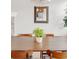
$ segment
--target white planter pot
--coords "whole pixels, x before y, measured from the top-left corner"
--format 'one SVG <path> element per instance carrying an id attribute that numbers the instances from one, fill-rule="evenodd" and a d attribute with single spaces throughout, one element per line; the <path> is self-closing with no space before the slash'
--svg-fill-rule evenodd
<path id="1" fill-rule="evenodd" d="M 41 37 L 36 37 L 36 41 L 39 43 L 42 43 L 43 38 Z"/>

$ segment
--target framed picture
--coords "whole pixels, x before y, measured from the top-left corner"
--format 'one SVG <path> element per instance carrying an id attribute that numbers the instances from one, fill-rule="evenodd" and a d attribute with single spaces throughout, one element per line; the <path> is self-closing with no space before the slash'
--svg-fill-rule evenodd
<path id="1" fill-rule="evenodd" d="M 44 7 L 34 7 L 34 23 L 48 23 L 48 7 L 46 6 Z"/>

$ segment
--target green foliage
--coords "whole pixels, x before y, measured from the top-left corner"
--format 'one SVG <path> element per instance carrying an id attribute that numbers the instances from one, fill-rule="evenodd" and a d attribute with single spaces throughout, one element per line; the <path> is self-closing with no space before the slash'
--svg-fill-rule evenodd
<path id="1" fill-rule="evenodd" d="M 65 16 L 63 20 L 65 24 L 64 23 L 64 27 L 67 27 L 67 16 Z"/>
<path id="2" fill-rule="evenodd" d="M 66 15 L 63 20 L 64 22 L 64 27 L 67 27 L 67 8 L 63 9 L 65 10 L 65 13 Z"/>
<path id="3" fill-rule="evenodd" d="M 39 28 L 34 28 L 36 29 L 32 32 L 34 33 L 36 37 L 43 37 L 44 36 L 44 32 L 43 29 L 42 29 L 38 27 Z"/>

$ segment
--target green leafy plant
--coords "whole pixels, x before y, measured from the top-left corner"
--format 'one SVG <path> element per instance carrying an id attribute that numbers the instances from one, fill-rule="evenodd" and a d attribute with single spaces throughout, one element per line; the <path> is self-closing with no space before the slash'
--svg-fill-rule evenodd
<path id="1" fill-rule="evenodd" d="M 33 34 L 37 37 L 43 37 L 44 36 L 44 32 L 43 29 L 42 29 L 38 27 L 39 28 L 35 28 L 33 32 Z"/>
<path id="2" fill-rule="evenodd" d="M 64 27 L 67 27 L 67 16 L 65 16 L 63 20 L 64 22 Z"/>
<path id="3" fill-rule="evenodd" d="M 67 27 L 67 7 L 65 10 L 64 8 L 66 16 L 65 15 L 63 20 L 64 22 L 64 27 Z"/>

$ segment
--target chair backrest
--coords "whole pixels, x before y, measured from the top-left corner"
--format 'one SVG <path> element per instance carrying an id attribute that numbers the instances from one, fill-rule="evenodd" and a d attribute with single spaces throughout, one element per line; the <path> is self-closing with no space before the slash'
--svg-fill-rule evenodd
<path id="1" fill-rule="evenodd" d="M 25 51 L 12 51 L 11 53 L 11 57 L 14 59 L 24 59 L 28 58 L 28 53 Z"/>
<path id="2" fill-rule="evenodd" d="M 41 53 L 39 52 L 33 52 L 32 55 L 32 59 L 40 59 L 41 57 L 40 58 Z"/>
<path id="3" fill-rule="evenodd" d="M 67 57 L 67 52 L 58 51 L 54 51 L 53 53 L 53 57 L 59 59 L 66 59 Z"/>

